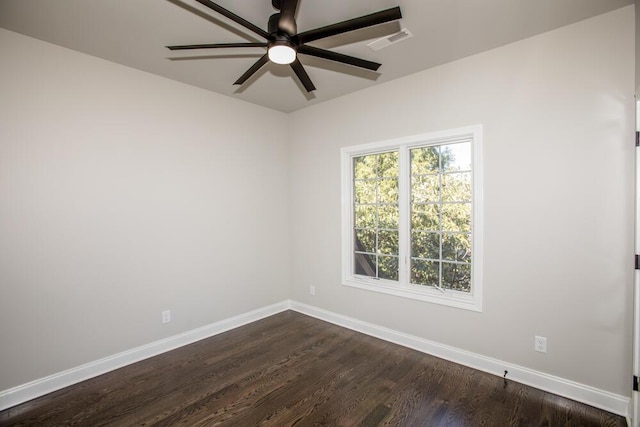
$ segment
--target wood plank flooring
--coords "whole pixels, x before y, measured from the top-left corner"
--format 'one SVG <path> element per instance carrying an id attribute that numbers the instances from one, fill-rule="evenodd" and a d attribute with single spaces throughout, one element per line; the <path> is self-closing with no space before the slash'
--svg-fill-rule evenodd
<path id="1" fill-rule="evenodd" d="M 175 426 L 378 426 L 627 426 L 623 418 L 567 399 L 380 340 L 291 311 L 288 311 L 109 373 L 0 412 L 0 426 Z"/>

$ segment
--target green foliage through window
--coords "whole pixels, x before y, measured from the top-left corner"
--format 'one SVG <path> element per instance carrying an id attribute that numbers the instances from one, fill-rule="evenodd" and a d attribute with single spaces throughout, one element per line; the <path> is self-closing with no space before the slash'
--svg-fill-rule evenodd
<path id="1" fill-rule="evenodd" d="M 410 280 L 413 284 L 437 287 L 467 292 L 471 291 L 471 202 L 472 194 L 471 181 L 470 142 L 463 143 L 434 145 L 410 150 L 411 184 L 410 188 L 411 208 L 410 240 L 411 238 Z"/>
<path id="2" fill-rule="evenodd" d="M 411 285 L 428 286 L 465 292 L 471 292 L 472 228 L 472 193 L 471 142 L 465 141 L 412 148 L 408 150 L 408 190 L 408 274 Z M 400 230 L 399 179 L 400 175 L 399 150 L 353 157 L 353 234 L 354 274 L 395 281 L 399 280 L 400 262 Z"/>
<path id="3" fill-rule="evenodd" d="M 398 177 L 399 172 L 398 159 L 398 152 L 388 152 L 357 157 L 353 158 L 354 184 L 354 256 L 355 274 L 390 280 L 398 280 L 399 260 L 399 234 Z"/>

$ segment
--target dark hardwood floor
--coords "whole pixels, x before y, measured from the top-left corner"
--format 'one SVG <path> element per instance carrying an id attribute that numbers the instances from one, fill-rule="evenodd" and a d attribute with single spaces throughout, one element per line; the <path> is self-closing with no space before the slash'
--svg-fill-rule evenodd
<path id="1" fill-rule="evenodd" d="M 199 426 L 227 425 L 232 426 L 310 426 L 314 425 L 345 426 L 627 426 L 623 418 L 567 399 L 380 340 L 294 312 L 288 311 L 109 373 L 0 412 L 0 425 L 62 426 L 67 425 L 95 426 L 174 425 Z"/>

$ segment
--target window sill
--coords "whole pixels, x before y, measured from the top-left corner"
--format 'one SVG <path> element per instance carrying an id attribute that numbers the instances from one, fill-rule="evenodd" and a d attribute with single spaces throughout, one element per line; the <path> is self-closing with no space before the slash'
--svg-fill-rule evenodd
<path id="1" fill-rule="evenodd" d="M 478 312 L 482 312 L 482 308 L 481 301 L 473 296 L 454 291 L 443 291 L 430 287 L 424 288 L 413 285 L 405 286 L 389 282 L 381 281 L 372 284 L 370 280 L 354 277 L 343 279 L 343 285 L 375 292 L 438 304 L 446 306 Z"/>

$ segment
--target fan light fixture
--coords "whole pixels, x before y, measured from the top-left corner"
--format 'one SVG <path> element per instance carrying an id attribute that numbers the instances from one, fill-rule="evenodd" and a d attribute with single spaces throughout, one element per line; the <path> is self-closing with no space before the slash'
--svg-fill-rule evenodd
<path id="1" fill-rule="evenodd" d="M 276 44 L 268 48 L 268 56 L 271 61 L 277 64 L 289 64 L 293 63 L 296 59 L 296 50 L 292 47 L 286 44 Z"/>

